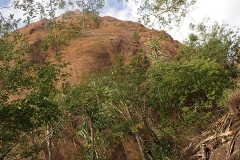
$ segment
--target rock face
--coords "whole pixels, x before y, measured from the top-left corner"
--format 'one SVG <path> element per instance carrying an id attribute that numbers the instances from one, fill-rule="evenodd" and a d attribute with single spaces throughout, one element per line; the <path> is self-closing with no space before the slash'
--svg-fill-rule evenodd
<path id="1" fill-rule="evenodd" d="M 161 46 L 163 54 L 170 59 L 175 55 L 180 44 L 178 41 L 173 40 L 173 38 L 164 31 L 151 30 L 138 23 L 127 21 L 122 21 L 112 17 L 107 16 L 103 17 L 97 17 L 93 15 L 85 16 L 84 23 L 83 22 L 83 14 L 77 10 L 73 12 L 67 12 L 56 19 L 57 24 L 63 24 L 62 20 L 65 21 L 64 27 L 61 32 L 69 30 L 72 36 L 68 41 L 68 45 L 61 48 L 61 59 L 69 63 L 68 70 L 71 74 L 68 80 L 73 84 L 77 83 L 81 80 L 83 72 L 87 70 L 97 72 L 103 68 L 108 67 L 114 64 L 114 57 L 117 55 L 122 55 L 126 63 L 127 63 L 130 57 L 138 53 L 138 52 L 144 56 L 149 52 L 148 40 L 149 38 L 162 39 L 157 45 Z M 48 19 L 43 19 L 31 24 L 27 27 L 24 27 L 18 30 L 27 35 L 32 52 L 30 56 L 31 62 L 34 63 L 42 64 L 46 62 L 55 62 L 54 55 L 55 57 L 54 49 L 48 48 L 46 52 L 40 49 L 50 30 L 51 30 Z M 79 147 L 82 143 L 81 139 L 76 138 L 76 135 L 71 127 L 64 131 L 62 141 L 54 141 L 53 144 L 52 159 L 59 160 L 69 160 L 73 159 Z M 121 144 L 107 153 L 111 159 L 118 160 L 130 159 L 132 160 L 139 159 L 139 152 L 136 141 L 130 138 L 122 141 L 122 144 Z M 45 157 L 47 160 L 47 150 L 45 150 Z"/>
<path id="2" fill-rule="evenodd" d="M 74 12 L 69 12 L 64 14 L 57 18 L 57 22 L 64 20 L 67 25 L 65 25 L 65 31 L 73 25 L 76 29 L 71 32 L 73 35 L 68 45 L 62 49 L 62 59 L 70 64 L 68 67 L 72 69 L 71 76 L 69 80 L 73 83 L 77 83 L 81 78 L 82 73 L 87 70 L 94 71 L 98 71 L 105 67 L 110 66 L 114 64 L 114 57 L 117 55 L 123 55 L 126 61 L 133 55 L 140 51 L 143 55 L 147 53 L 148 45 L 148 38 L 157 38 L 162 37 L 161 46 L 163 48 L 163 52 L 170 58 L 176 54 L 177 49 L 179 46 L 179 42 L 174 40 L 166 32 L 148 29 L 142 25 L 131 21 L 122 21 L 112 17 L 107 16 L 103 17 L 96 17 L 93 15 L 85 16 L 84 25 L 84 30 L 82 27 L 82 14 L 78 9 Z M 42 63 L 46 61 L 53 61 L 54 54 L 47 53 L 40 50 L 40 44 L 47 35 L 50 29 L 49 26 L 49 20 L 43 19 L 30 25 L 27 27 L 21 28 L 20 31 L 27 34 L 32 50 L 31 58 L 33 63 Z M 139 37 L 134 37 L 133 33 L 137 33 Z"/>

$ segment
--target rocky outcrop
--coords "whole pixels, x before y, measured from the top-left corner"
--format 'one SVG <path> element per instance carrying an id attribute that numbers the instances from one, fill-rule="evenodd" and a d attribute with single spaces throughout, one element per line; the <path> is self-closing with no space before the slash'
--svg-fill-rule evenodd
<path id="1" fill-rule="evenodd" d="M 94 71 L 98 71 L 105 67 L 113 65 L 115 55 L 123 55 L 126 61 L 133 55 L 134 55 L 138 52 L 145 55 L 148 51 L 148 39 L 154 37 L 162 37 L 161 46 L 163 48 L 163 52 L 170 58 L 177 53 L 177 49 L 179 46 L 179 42 L 174 40 L 170 35 L 163 31 L 151 30 L 138 23 L 127 21 L 122 21 L 112 17 L 107 16 L 103 17 L 97 17 L 94 15 L 85 16 L 84 23 L 84 28 L 82 28 L 82 14 L 78 9 L 74 12 L 67 12 L 56 19 L 57 23 L 65 22 L 65 30 L 69 29 L 70 26 L 74 26 L 76 30 L 71 30 L 72 35 L 73 35 L 67 47 L 62 48 L 62 59 L 70 64 L 68 67 L 72 69 L 70 80 L 72 83 L 76 83 L 80 81 L 82 73 L 87 70 Z M 45 61 L 53 61 L 54 54 L 40 50 L 40 45 L 49 32 L 49 20 L 43 19 L 26 27 L 21 28 L 20 31 L 27 34 L 32 49 L 31 60 L 35 63 L 42 63 Z M 137 40 L 132 36 L 134 32 L 140 36 Z"/>

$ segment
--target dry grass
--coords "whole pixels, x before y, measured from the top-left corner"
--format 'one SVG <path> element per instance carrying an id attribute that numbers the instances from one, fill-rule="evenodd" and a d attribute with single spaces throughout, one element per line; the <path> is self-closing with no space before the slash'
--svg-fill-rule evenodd
<path id="1" fill-rule="evenodd" d="M 230 94 L 229 94 L 228 98 L 226 102 L 230 112 L 232 115 L 236 115 L 240 113 L 240 90 L 237 90 L 235 91 Z"/>

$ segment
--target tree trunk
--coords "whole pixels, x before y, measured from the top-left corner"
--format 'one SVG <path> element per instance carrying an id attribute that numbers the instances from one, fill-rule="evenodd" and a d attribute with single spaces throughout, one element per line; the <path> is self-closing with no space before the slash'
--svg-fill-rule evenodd
<path id="1" fill-rule="evenodd" d="M 161 143 L 159 139 L 155 133 L 149 125 L 147 121 L 145 120 L 147 119 L 143 119 L 144 126 L 147 130 L 147 131 L 153 139 L 156 144 L 160 145 Z"/>
<path id="2" fill-rule="evenodd" d="M 95 150 L 95 142 L 94 133 L 93 118 L 94 117 L 90 116 L 90 125 L 91 139 L 92 145 L 91 156 L 91 160 L 95 160 L 96 159 Z"/>
<path id="3" fill-rule="evenodd" d="M 46 130 L 47 134 L 46 132 L 47 136 L 46 140 L 47 142 L 48 156 L 48 160 L 52 160 L 52 156 L 51 145 L 51 137 L 50 132 L 49 125 L 47 125 L 47 132 Z"/>
<path id="4" fill-rule="evenodd" d="M 84 1 L 82 1 L 82 8 L 83 6 L 82 13 L 82 21 L 83 25 L 82 23 L 83 27 L 82 25 L 83 29 L 85 29 L 85 15 L 84 11 L 85 13 L 84 8 Z"/>
<path id="5" fill-rule="evenodd" d="M 138 132 L 138 131 L 133 132 L 135 133 L 135 135 L 140 151 L 141 155 L 143 160 L 146 160 L 147 159 L 143 149 L 141 141 L 140 136 Z"/>
<path id="6" fill-rule="evenodd" d="M 136 131 L 133 131 L 133 132 L 135 135 L 139 148 L 141 155 L 143 160 L 147 160 L 146 157 L 145 153 L 143 149 L 140 137 L 139 133 L 136 129 Z M 129 108 L 128 106 L 127 109 L 129 115 L 129 119 L 133 122 L 132 116 L 133 118 L 132 113 Z"/>

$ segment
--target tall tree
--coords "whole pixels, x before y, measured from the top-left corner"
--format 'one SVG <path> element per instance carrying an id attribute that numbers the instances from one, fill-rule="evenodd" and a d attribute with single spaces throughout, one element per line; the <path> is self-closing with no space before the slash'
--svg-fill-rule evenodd
<path id="1" fill-rule="evenodd" d="M 238 62 L 240 38 L 239 33 L 239 29 L 229 28 L 226 23 L 220 24 L 222 23 L 215 22 L 209 26 L 208 22 L 208 18 L 202 22 L 196 25 L 191 24 L 191 28 L 192 32 L 186 40 L 185 39 L 184 46 L 179 50 L 179 54 L 175 58 L 181 61 L 190 61 L 197 58 L 208 60 L 214 60 L 221 66 L 228 71 L 229 75 L 233 78 L 235 78 L 238 76 L 238 72 L 236 68 L 239 62 Z"/>
<path id="2" fill-rule="evenodd" d="M 85 137 L 85 145 L 87 149 L 84 153 L 84 158 L 92 159 L 93 160 L 101 158 L 106 158 L 101 152 L 105 149 L 107 145 L 98 147 L 98 140 L 103 140 L 104 138 L 100 136 L 99 132 L 104 132 L 107 126 L 111 125 L 111 121 L 109 116 L 109 109 L 107 103 L 110 92 L 108 85 L 109 84 L 108 80 L 104 77 L 91 77 L 93 78 L 88 78 L 80 83 L 75 87 L 73 89 L 70 94 L 69 100 L 70 104 L 66 104 L 71 106 L 73 116 L 81 117 L 81 124 L 76 127 L 76 131 L 81 137 Z M 102 136 L 107 136 L 103 134 Z"/>
<path id="3" fill-rule="evenodd" d="M 21 34 L 17 29 L 17 25 L 20 20 L 15 20 L 13 15 L 11 14 L 9 18 L 2 17 L 0 47 L 1 56 L 0 60 L 1 66 L 0 70 L 1 74 L 0 78 L 1 84 L 1 98 L 0 109 L 1 121 L 0 125 L 1 129 L 0 140 L 0 159 L 3 159 L 7 157 L 19 157 L 24 158 L 37 156 L 38 152 L 43 148 L 45 140 L 46 140 L 43 128 L 48 128 L 47 130 L 52 134 L 51 126 L 56 122 L 62 113 L 62 111 L 57 105 L 54 100 L 54 98 L 58 93 L 57 83 L 59 83 L 67 75 L 60 70 L 65 66 L 63 62 L 51 63 L 45 62 L 42 64 L 32 63 L 29 58 L 32 51 L 28 43 L 27 37 Z M 30 5 L 34 2 L 32 1 L 28 3 L 18 1 L 14 1 L 14 6 L 26 11 L 27 21 L 36 16 L 34 10 L 38 9 Z M 48 41 L 50 46 L 52 45 L 56 54 L 58 54 L 60 50 L 59 46 L 63 45 L 59 43 L 52 43 L 58 41 L 56 36 L 52 41 Z M 49 159 L 51 159 L 51 155 L 49 153 Z M 54 26 L 53 26 L 54 29 L 59 29 Z M 30 140 L 34 140 L 30 143 L 28 141 Z M 39 139 L 36 138 L 38 135 Z"/>

